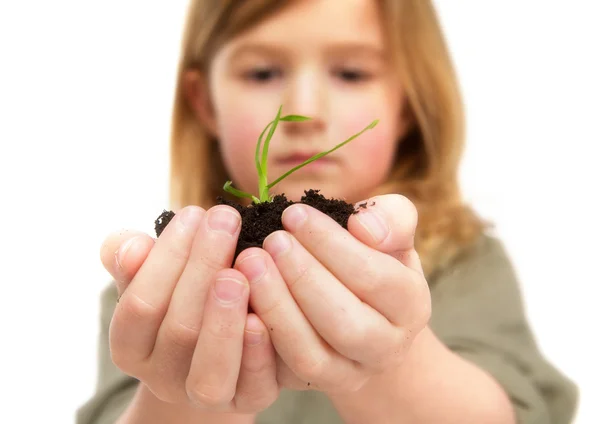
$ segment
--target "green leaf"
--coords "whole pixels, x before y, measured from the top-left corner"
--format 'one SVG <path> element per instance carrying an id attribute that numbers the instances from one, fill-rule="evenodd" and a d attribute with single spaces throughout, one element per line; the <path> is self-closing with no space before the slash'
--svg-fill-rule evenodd
<path id="1" fill-rule="evenodd" d="M 377 119 L 375 120 L 368 126 L 363 131 L 364 133 L 365 130 L 372 129 L 379 123 L 379 120 Z"/>
<path id="2" fill-rule="evenodd" d="M 259 178 L 259 181 L 262 174 L 263 176 L 263 171 L 261 167 L 260 158 L 260 149 L 262 142 L 263 137 L 268 128 L 274 123 L 270 122 L 264 129 L 259 137 L 256 148 L 255 155 L 255 164 Z"/>
<path id="3" fill-rule="evenodd" d="M 300 115 L 288 115 L 281 118 L 280 117 L 280 121 L 295 122 L 301 122 L 306 121 L 312 119 L 312 118 Z"/>
<path id="4" fill-rule="evenodd" d="M 266 126 L 261 135 L 259 139 L 259 143 L 257 147 L 256 154 L 256 165 L 258 173 L 258 191 L 260 200 L 264 202 L 264 197 L 263 192 L 266 191 L 268 192 L 267 183 L 268 185 L 266 163 L 264 167 L 260 162 L 260 158 L 259 149 L 260 143 L 267 129 L 272 128 L 274 121 L 272 121 Z"/>
<path id="5" fill-rule="evenodd" d="M 358 133 L 352 136 L 343 142 L 337 145 L 333 148 L 327 151 L 319 153 L 308 159 L 299 165 L 298 165 L 278 178 L 266 187 L 271 188 L 288 176 L 292 173 L 314 161 L 340 148 L 361 135 L 366 131 L 372 129 L 377 125 L 379 121 L 375 120 L 361 131 Z"/>
<path id="6" fill-rule="evenodd" d="M 269 194 L 268 183 L 268 169 L 267 163 L 268 153 L 270 142 L 280 120 L 282 108 L 282 104 L 278 110 L 277 114 L 274 120 L 264 129 L 270 128 L 262 148 L 262 159 L 260 163 L 260 170 L 258 174 L 259 196 L 260 201 L 263 202 L 268 201 Z"/>
<path id="7" fill-rule="evenodd" d="M 268 152 L 270 141 L 279 122 L 280 121 L 282 106 L 280 106 L 277 114 L 274 121 L 273 121 L 270 129 L 264 144 L 262 151 L 262 155 L 261 168 L 264 174 L 266 180 L 267 174 L 267 162 Z"/>
<path id="8" fill-rule="evenodd" d="M 249 193 L 244 192 L 235 188 L 231 186 L 232 182 L 233 181 L 228 181 L 223 185 L 223 190 L 237 197 L 242 197 L 249 198 L 254 200 L 258 200 L 256 197 Z"/>

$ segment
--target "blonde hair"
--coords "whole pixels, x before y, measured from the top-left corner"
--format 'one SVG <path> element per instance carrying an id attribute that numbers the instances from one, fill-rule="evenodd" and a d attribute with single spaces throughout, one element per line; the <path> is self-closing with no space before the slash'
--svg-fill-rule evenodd
<path id="1" fill-rule="evenodd" d="M 380 0 L 384 27 L 388 37 L 395 67 L 406 91 L 407 103 L 406 110 L 413 124 L 400 143 L 394 168 L 387 182 L 373 194 L 400 193 L 408 197 L 416 206 L 419 213 L 419 221 L 415 241 L 426 274 L 430 275 L 445 266 L 459 253 L 481 235 L 485 225 L 462 200 L 459 188 L 458 174 L 464 141 L 464 124 L 463 107 L 456 76 L 434 7 L 430 0 Z M 221 187 L 228 178 L 216 143 L 205 128 L 201 126 L 185 96 L 183 75 L 188 69 L 199 69 L 206 72 L 214 53 L 224 42 L 259 22 L 286 4 L 278 0 L 229 1 L 219 0 L 191 0 L 183 40 L 173 112 L 171 144 L 170 181 L 170 200 L 173 208 L 194 204 L 207 208 L 215 204 L 217 195 L 226 197 Z"/>

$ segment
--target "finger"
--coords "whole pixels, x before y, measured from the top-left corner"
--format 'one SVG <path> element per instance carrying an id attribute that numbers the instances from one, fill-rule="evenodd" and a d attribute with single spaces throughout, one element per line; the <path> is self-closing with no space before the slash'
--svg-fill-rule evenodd
<path id="1" fill-rule="evenodd" d="M 257 248 L 250 248 L 241 253 L 236 261 L 235 268 L 240 270 L 251 283 L 251 307 L 267 326 L 276 351 L 298 377 L 305 382 L 311 381 L 318 390 L 336 390 L 340 384 L 347 386 L 356 379 L 361 370 L 358 364 L 344 356 L 327 344 L 315 329 L 291 293 L 283 278 L 285 265 L 277 265 L 265 250 Z M 313 301 L 318 301 L 319 293 L 314 293 L 310 296 Z M 298 288 L 306 282 L 296 278 Z M 270 235 L 265 242 L 265 249 L 269 239 Z"/>
<path id="2" fill-rule="evenodd" d="M 247 318 L 244 336 L 244 344 L 240 370 L 234 402 L 236 411 L 243 412 L 256 412 L 264 410 L 276 400 L 280 391 L 276 378 L 277 373 L 275 352 L 265 325 L 256 314 L 249 314 Z"/>
<path id="3" fill-rule="evenodd" d="M 286 208 L 282 217 L 283 224 L 310 254 L 322 264 L 356 296 L 394 324 L 400 326 L 413 320 L 415 314 L 421 309 L 422 303 L 427 301 L 429 293 L 427 285 L 423 275 L 412 270 L 390 255 L 377 251 L 358 240 L 328 216 L 309 206 L 298 204 Z"/>
<path id="4" fill-rule="evenodd" d="M 226 411 L 231 409 L 233 399 L 235 395 L 242 357 L 244 335 L 247 313 L 249 289 L 247 280 L 240 272 L 232 269 L 225 269 L 217 273 L 210 294 L 207 298 L 205 314 L 191 364 L 190 371 L 185 386 L 187 394 L 191 401 L 200 407 L 209 409 Z"/>
<path id="5" fill-rule="evenodd" d="M 314 390 L 318 388 L 315 382 L 301 380 L 289 367 L 278 354 L 276 358 L 277 376 L 277 381 L 280 387 L 293 390 Z"/>
<path id="6" fill-rule="evenodd" d="M 204 211 L 198 207 L 191 206 L 183 209 L 167 226 L 121 297 L 112 319 L 109 335 L 113 360 L 124 371 L 128 368 L 137 367 L 148 358 L 154 346 L 159 328 L 167 309 L 174 287 L 185 267 L 193 239 Z"/>
<path id="7" fill-rule="evenodd" d="M 202 219 L 192 245 L 188 261 L 174 290 L 167 312 L 159 330 L 151 360 L 154 369 L 160 370 L 163 380 L 171 386 L 170 391 L 175 397 L 184 395 L 185 383 L 193 353 L 197 342 L 202 322 L 207 295 L 218 271 L 230 267 L 233 255 L 235 251 L 241 220 L 239 213 L 229 206 L 216 206 L 207 211 Z"/>
<path id="8" fill-rule="evenodd" d="M 138 231 L 123 230 L 123 231 L 112 233 L 103 241 L 100 251 L 100 256 L 102 264 L 111 275 L 115 281 L 119 296 L 121 296 L 123 292 L 148 255 L 154 245 L 155 240 L 148 235 Z"/>
<path id="9" fill-rule="evenodd" d="M 397 329 L 381 314 L 361 301 L 295 239 L 283 231 L 269 235 L 265 241 L 265 249 L 273 258 L 292 295 L 308 320 L 329 345 L 344 356 L 372 368 L 382 357 L 391 354 L 390 350 L 400 336 Z M 283 248 L 283 243 L 288 245 Z"/>
<path id="10" fill-rule="evenodd" d="M 409 199 L 401 195 L 391 194 L 377 196 L 362 202 L 357 203 L 357 214 L 351 215 L 348 222 L 348 230 L 352 235 L 365 244 L 381 252 L 389 254 L 402 261 L 405 265 L 418 272 L 423 272 L 418 256 L 414 250 L 414 241 L 418 220 L 418 214 L 415 206 Z"/>
<path id="11" fill-rule="evenodd" d="M 191 249 L 188 260 L 174 291 L 165 320 L 165 326 L 171 323 L 191 329 L 199 330 L 203 314 L 203 307 L 207 293 L 217 271 L 231 267 L 232 260 L 236 249 L 237 239 L 241 226 L 241 215 L 233 208 L 222 204 L 209 209 L 202 219 Z"/>

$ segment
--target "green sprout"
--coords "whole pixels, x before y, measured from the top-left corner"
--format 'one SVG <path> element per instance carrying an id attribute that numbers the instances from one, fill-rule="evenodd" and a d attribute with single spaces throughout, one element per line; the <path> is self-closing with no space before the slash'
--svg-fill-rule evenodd
<path id="1" fill-rule="evenodd" d="M 375 120 L 361 131 L 329 150 L 316 154 L 302 163 L 296 166 L 272 182 L 268 184 L 267 171 L 267 162 L 269 145 L 272 137 L 280 121 L 289 122 L 300 122 L 310 120 L 310 117 L 298 115 L 288 115 L 281 117 L 281 111 L 282 107 L 280 107 L 274 120 L 269 123 L 258 138 L 255 155 L 255 164 L 258 174 L 259 197 L 255 196 L 232 187 L 232 181 L 227 181 L 222 188 L 227 192 L 239 197 L 251 198 L 255 204 L 272 201 L 274 196 L 269 194 L 269 190 L 292 173 L 314 161 L 338 149 L 356 138 L 366 131 L 373 128 L 378 124 L 378 120 Z M 268 129 L 268 132 L 263 147 L 261 156 L 261 147 L 263 138 Z"/>

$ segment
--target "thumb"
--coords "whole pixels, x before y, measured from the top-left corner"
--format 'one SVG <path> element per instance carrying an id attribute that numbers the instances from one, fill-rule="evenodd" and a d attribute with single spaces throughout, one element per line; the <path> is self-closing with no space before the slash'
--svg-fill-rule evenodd
<path id="1" fill-rule="evenodd" d="M 414 241 L 418 218 L 417 208 L 407 197 L 397 194 L 389 194 L 374 197 L 356 204 L 354 209 L 358 212 L 350 216 L 348 223 L 348 230 L 356 238 L 370 247 L 380 252 L 389 254 L 400 261 L 406 266 L 422 274 L 422 267 L 417 253 L 414 248 Z"/>
<path id="2" fill-rule="evenodd" d="M 126 288 L 142 265 L 155 243 L 155 239 L 142 232 L 129 230 L 123 230 L 123 231 L 111 233 L 103 242 L 100 249 L 100 258 L 104 267 L 111 275 L 115 281 L 117 288 L 119 297 L 122 295 Z"/>

